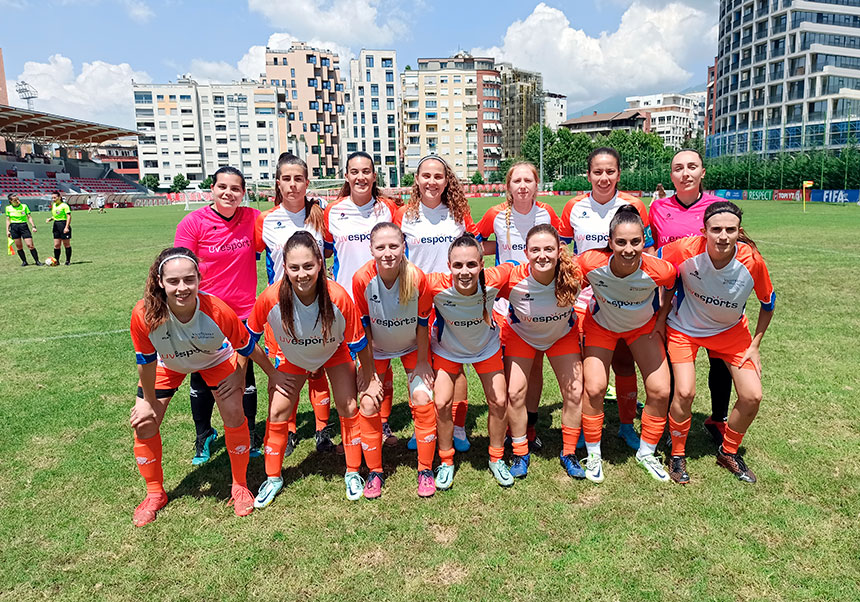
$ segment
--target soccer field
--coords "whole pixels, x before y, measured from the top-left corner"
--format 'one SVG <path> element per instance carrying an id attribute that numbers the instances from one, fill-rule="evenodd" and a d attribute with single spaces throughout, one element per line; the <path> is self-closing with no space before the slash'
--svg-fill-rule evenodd
<path id="1" fill-rule="evenodd" d="M 163 423 L 165 487 L 171 500 L 152 525 L 135 529 L 130 516 L 146 491 L 133 459 L 129 417 L 137 376 L 128 328 L 131 307 L 141 296 L 148 267 L 159 250 L 171 245 L 176 224 L 185 214 L 181 206 L 74 213 L 73 266 L 21 269 L 15 255 L 0 263 L 0 343 L 0 600 L 150 600 L 252 599 L 359 600 L 852 600 L 860 600 L 860 362 L 858 356 L 860 279 L 860 207 L 809 204 L 805 215 L 797 202 L 746 201 L 744 226 L 767 260 L 777 295 L 776 314 L 762 345 L 764 400 L 744 443 L 745 458 L 758 477 L 757 485 L 744 485 L 715 465 L 712 444 L 701 426 L 710 409 L 703 355 L 699 355 L 699 389 L 688 446 L 691 486 L 652 482 L 617 436 L 616 405 L 607 402 L 604 446 L 606 481 L 601 485 L 568 479 L 559 465 L 561 399 L 548 363 L 538 429 L 546 447 L 534 456 L 528 478 L 505 491 L 487 471 L 486 408 L 477 378 L 470 374 L 470 452 L 458 455 L 454 489 L 424 500 L 416 497 L 416 455 L 404 448 L 411 426 L 402 371 L 396 366 L 395 408 L 390 422 L 402 441 L 395 451 L 384 450 L 386 482 L 381 501 L 347 502 L 343 493 L 343 458 L 314 452 L 312 409 L 304 396 L 299 411 L 300 446 L 284 463 L 285 489 L 271 507 L 239 520 L 228 506 L 230 469 L 220 436 L 212 462 L 192 469 L 194 432 L 185 384 L 175 397 Z M 262 459 L 251 459 L 248 485 L 254 493 L 265 476 Z M 43 259 L 50 254 L 50 228 L 41 226 L 34 240 Z M 498 199 L 473 199 L 475 222 Z M 266 403 L 262 394 L 257 429 L 263 433 Z M 546 198 L 560 212 L 566 197 Z M 759 308 L 753 297 L 749 308 L 753 322 Z M 260 291 L 266 282 L 260 261 Z M 33 214 L 38 227 L 46 214 Z"/>

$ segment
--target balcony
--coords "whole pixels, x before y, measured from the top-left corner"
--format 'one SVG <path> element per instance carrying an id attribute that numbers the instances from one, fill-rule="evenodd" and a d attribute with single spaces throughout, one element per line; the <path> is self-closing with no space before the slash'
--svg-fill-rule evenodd
<path id="1" fill-rule="evenodd" d="M 826 111 L 815 111 L 808 113 L 808 121 L 824 121 L 826 118 Z"/>
<path id="2" fill-rule="evenodd" d="M 744 36 L 741 40 L 741 45 L 745 45 L 751 43 L 753 38 L 751 33 L 750 35 Z"/>
<path id="3" fill-rule="evenodd" d="M 782 94 L 771 94 L 768 99 L 768 104 L 773 104 L 782 102 Z"/>
<path id="4" fill-rule="evenodd" d="M 741 60 L 741 66 L 748 66 L 751 64 L 752 60 L 750 56 L 747 56 Z"/>
<path id="5" fill-rule="evenodd" d="M 737 91 L 738 89 L 738 83 L 736 82 L 734 83 L 732 83 L 730 87 L 730 91 Z"/>
<path id="6" fill-rule="evenodd" d="M 734 61 L 736 62 L 731 63 L 730 70 L 733 71 L 738 69 L 740 64 L 739 61 Z"/>
<path id="7" fill-rule="evenodd" d="M 758 75 L 760 76 L 755 76 L 753 79 L 753 85 L 757 85 L 765 83 L 766 79 L 766 75 Z"/>
<path id="8" fill-rule="evenodd" d="M 746 101 L 742 101 L 738 103 L 738 109 L 741 110 L 745 110 L 749 108 L 750 104 L 748 100 Z"/>
<path id="9" fill-rule="evenodd" d="M 756 38 L 757 40 L 761 39 L 766 38 L 768 34 L 767 29 L 763 29 L 765 30 L 761 30 L 756 33 Z"/>
<path id="10" fill-rule="evenodd" d="M 803 99 L 804 95 L 803 89 L 795 89 L 789 91 L 788 96 L 788 100 L 798 100 Z"/>
<path id="11" fill-rule="evenodd" d="M 771 52 L 771 58 L 775 58 L 777 57 L 784 56 L 785 54 L 785 48 L 784 46 L 776 48 L 773 48 Z"/>
<path id="12" fill-rule="evenodd" d="M 756 16 L 757 18 L 762 17 L 768 14 L 768 9 L 765 5 L 765 7 L 761 8 L 756 12 Z"/>
<path id="13" fill-rule="evenodd" d="M 801 123 L 803 120 L 802 113 L 792 113 L 787 115 L 786 119 L 786 123 Z"/>
<path id="14" fill-rule="evenodd" d="M 772 35 L 775 35 L 786 31 L 786 24 L 778 24 L 780 25 L 775 25 L 773 26 L 771 31 Z"/>
<path id="15" fill-rule="evenodd" d="M 746 88 L 750 86 L 750 80 L 748 77 L 747 79 L 741 80 L 739 86 L 741 88 Z"/>
<path id="16" fill-rule="evenodd" d="M 755 53 L 754 58 L 755 62 L 759 62 L 764 61 L 767 59 L 767 53 L 765 52 Z"/>
<path id="17" fill-rule="evenodd" d="M 753 128 L 759 128 L 763 127 L 763 121 L 764 120 L 760 119 L 758 120 L 754 120 L 750 122 L 750 126 Z"/>
<path id="18" fill-rule="evenodd" d="M 753 106 L 760 106 L 764 105 L 765 101 L 765 100 L 764 96 L 753 99 Z"/>

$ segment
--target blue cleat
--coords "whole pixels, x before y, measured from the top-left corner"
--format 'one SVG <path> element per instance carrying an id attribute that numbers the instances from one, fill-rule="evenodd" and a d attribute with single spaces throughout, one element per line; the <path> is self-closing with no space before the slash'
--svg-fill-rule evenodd
<path id="1" fill-rule="evenodd" d="M 408 440 L 407 445 L 407 449 L 412 451 L 416 451 L 417 449 L 417 443 L 414 432 L 413 433 L 410 439 Z"/>
<path id="2" fill-rule="evenodd" d="M 465 430 L 461 427 L 455 427 L 453 437 L 453 445 L 456 451 L 462 453 L 469 451 L 471 445 L 466 435 Z"/>
<path id="3" fill-rule="evenodd" d="M 576 457 L 572 454 L 565 455 L 561 454 L 560 457 L 560 463 L 570 477 L 576 479 L 585 479 L 585 471 Z"/>
<path id="4" fill-rule="evenodd" d="M 516 478 L 525 478 L 527 475 L 530 462 L 530 453 L 523 456 L 514 455 L 512 458 L 512 462 L 509 470 L 511 475 Z"/>
<path id="5" fill-rule="evenodd" d="M 618 437 L 622 439 L 631 449 L 638 451 L 640 446 L 640 440 L 632 424 L 620 424 L 618 432 Z"/>
<path id="6" fill-rule="evenodd" d="M 218 436 L 217 429 L 212 428 L 208 436 L 202 439 L 198 437 L 195 443 L 195 455 L 192 460 L 192 465 L 200 465 L 208 462 L 211 458 L 211 452 L 210 448 Z"/>

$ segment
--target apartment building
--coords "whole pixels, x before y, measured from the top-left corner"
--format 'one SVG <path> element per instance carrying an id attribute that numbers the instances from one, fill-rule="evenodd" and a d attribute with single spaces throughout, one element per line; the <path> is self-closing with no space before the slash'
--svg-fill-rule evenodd
<path id="1" fill-rule="evenodd" d="M 510 63 L 499 63 L 497 66 L 501 79 L 502 153 L 503 157 L 508 158 L 521 155 L 522 142 L 528 129 L 533 125 L 541 122 L 541 103 L 544 102 L 543 95 L 543 79 L 540 73 L 517 68 Z"/>
<path id="2" fill-rule="evenodd" d="M 563 122 L 567 120 L 567 97 L 562 94 L 546 92 L 544 98 L 545 103 L 544 114 L 544 124 L 556 132 Z"/>
<path id="3" fill-rule="evenodd" d="M 666 145 L 676 149 L 680 149 L 685 139 L 694 137 L 704 129 L 705 92 L 698 92 L 693 94 L 662 93 L 647 95 L 626 97 L 629 109 L 637 109 L 650 112 L 651 116 L 651 131 L 658 134 L 664 141 Z"/>

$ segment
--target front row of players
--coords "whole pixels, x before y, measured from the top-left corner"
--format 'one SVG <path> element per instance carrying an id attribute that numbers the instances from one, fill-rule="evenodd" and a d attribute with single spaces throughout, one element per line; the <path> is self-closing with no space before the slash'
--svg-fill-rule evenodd
<path id="1" fill-rule="evenodd" d="M 288 433 L 287 425 L 307 376 L 324 368 L 340 418 L 346 466 L 345 481 L 347 499 L 379 498 L 382 488 L 382 379 L 394 357 L 400 357 L 406 372 L 418 454 L 418 496 L 427 497 L 452 486 L 454 474 L 453 417 L 454 383 L 468 363 L 477 371 L 488 403 L 489 469 L 499 484 L 506 487 L 527 474 L 529 463 L 525 401 L 533 361 L 539 352 L 546 354 L 558 380 L 563 403 L 561 464 L 571 477 L 603 482 L 604 474 L 600 443 L 603 423 L 603 401 L 614 351 L 620 339 L 626 342 L 643 376 L 646 396 L 637 461 L 655 480 L 689 483 L 684 449 L 695 390 L 695 355 L 700 346 L 727 362 L 738 394 L 716 462 L 745 482 L 756 480 L 737 451 L 761 401 L 760 343 L 774 310 L 774 294 L 763 258 L 741 229 L 741 210 L 731 202 L 716 202 L 705 211 L 703 236 L 684 238 L 661 248 L 660 257 L 644 254 L 645 230 L 636 208 L 621 207 L 610 224 L 608 247 L 571 257 L 551 224 L 532 227 L 526 238 L 527 263 L 484 268 L 482 247 L 470 233 L 455 239 L 448 251 L 449 274 L 424 274 L 406 258 L 403 233 L 394 223 L 378 223 L 370 233 L 372 260 L 357 272 L 353 282 L 354 304 L 342 286 L 328 278 L 317 240 L 305 230 L 294 233 L 284 248 L 285 278 L 268 287 L 257 300 L 246 328 L 231 309 L 215 297 L 198 291 L 200 276 L 195 255 L 181 246 L 162 251 L 150 270 L 145 297 L 133 309 L 131 329 L 141 379 L 132 416 L 137 464 L 147 484 L 147 496 L 133 515 L 136 526 L 151 522 L 167 501 L 162 479 L 160 426 L 167 404 L 187 374 L 199 371 L 214 394 L 225 425 L 225 439 L 233 476 L 232 500 L 240 517 L 270 504 L 284 486 L 281 470 Z M 248 358 L 258 364 L 269 377 L 270 405 L 264 447 L 267 478 L 255 499 L 246 486 L 249 440 L 240 400 Z M 755 335 L 751 337 L 743 308 L 753 289 L 762 304 Z M 654 454 L 668 420 L 672 444 L 668 472 Z M 583 316 L 577 317 L 575 306 L 580 286 L 590 285 L 595 293 Z M 574 455 L 582 428 L 588 455 L 582 463 Z M 510 301 L 506 316 L 491 313 L 496 297 Z M 513 455 L 510 467 L 503 459 L 506 431 L 510 434 Z M 363 455 L 369 473 L 366 482 L 359 473 Z M 441 461 L 433 477 L 432 467 L 437 449 Z M 257 342 L 263 338 L 274 365 Z"/>

